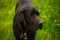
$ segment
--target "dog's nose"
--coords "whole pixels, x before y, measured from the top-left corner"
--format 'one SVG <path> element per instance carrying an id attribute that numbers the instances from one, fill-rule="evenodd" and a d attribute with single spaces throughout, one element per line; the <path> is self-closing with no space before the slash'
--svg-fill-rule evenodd
<path id="1" fill-rule="evenodd" d="M 42 23 L 38 24 L 41 26 L 44 24 Z"/>
<path id="2" fill-rule="evenodd" d="M 42 29 L 43 23 L 42 21 L 40 24 L 39 22 L 39 28 Z"/>

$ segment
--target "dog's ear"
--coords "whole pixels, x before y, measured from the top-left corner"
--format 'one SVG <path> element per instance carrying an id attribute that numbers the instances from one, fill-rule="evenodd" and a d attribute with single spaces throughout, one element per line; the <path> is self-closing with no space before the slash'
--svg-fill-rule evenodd
<path id="1" fill-rule="evenodd" d="M 17 11 L 16 14 L 18 20 L 20 21 L 24 21 L 24 14 L 25 10 L 23 9 L 21 9 Z"/>
<path id="2" fill-rule="evenodd" d="M 26 9 L 23 5 L 23 7 L 16 11 L 16 13 L 18 21 L 23 22 L 25 22 L 24 16 L 25 12 L 25 8 Z"/>
<path id="3" fill-rule="evenodd" d="M 18 21 L 22 21 L 24 18 L 23 14 L 19 12 L 17 12 L 16 15 L 16 17 Z"/>

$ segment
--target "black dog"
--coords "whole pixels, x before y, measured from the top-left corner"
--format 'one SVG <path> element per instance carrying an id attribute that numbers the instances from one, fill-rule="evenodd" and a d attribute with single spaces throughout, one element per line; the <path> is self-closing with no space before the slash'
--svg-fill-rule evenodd
<path id="1" fill-rule="evenodd" d="M 36 30 L 40 28 L 41 30 L 42 28 L 42 24 L 44 24 L 40 21 L 38 9 L 33 5 L 32 4 L 30 0 L 19 0 L 19 3 L 18 1 L 16 7 L 15 11 L 16 13 L 14 17 L 13 24 L 13 31 L 16 38 L 16 40 L 25 40 L 24 35 L 25 37 L 25 34 L 26 32 L 27 40 L 35 40 Z"/>

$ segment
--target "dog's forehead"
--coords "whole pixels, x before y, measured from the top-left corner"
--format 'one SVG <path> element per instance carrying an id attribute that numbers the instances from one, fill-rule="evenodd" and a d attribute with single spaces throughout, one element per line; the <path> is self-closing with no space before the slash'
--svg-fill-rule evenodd
<path id="1" fill-rule="evenodd" d="M 24 5 L 20 8 L 24 9 L 28 10 L 26 11 L 34 9 L 37 10 L 35 9 L 37 8 L 32 5 Z"/>
<path id="2" fill-rule="evenodd" d="M 27 6 L 27 10 L 28 9 L 34 10 L 32 9 L 36 10 L 36 7 L 32 6 Z"/>

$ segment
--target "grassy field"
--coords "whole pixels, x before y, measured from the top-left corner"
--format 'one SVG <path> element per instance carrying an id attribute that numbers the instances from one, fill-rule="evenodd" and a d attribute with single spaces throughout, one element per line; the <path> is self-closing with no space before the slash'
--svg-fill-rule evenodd
<path id="1" fill-rule="evenodd" d="M 43 23 L 43 28 L 44 29 L 40 30 L 37 31 L 36 40 L 60 40 L 60 0 L 32 0 L 33 4 L 38 7 L 40 13 L 40 17 L 44 24 Z M 0 40 L 15 40 L 15 38 L 13 32 L 13 26 L 12 28 L 13 23 L 13 19 L 15 12 L 15 7 L 17 0 L 0 0 Z"/>

